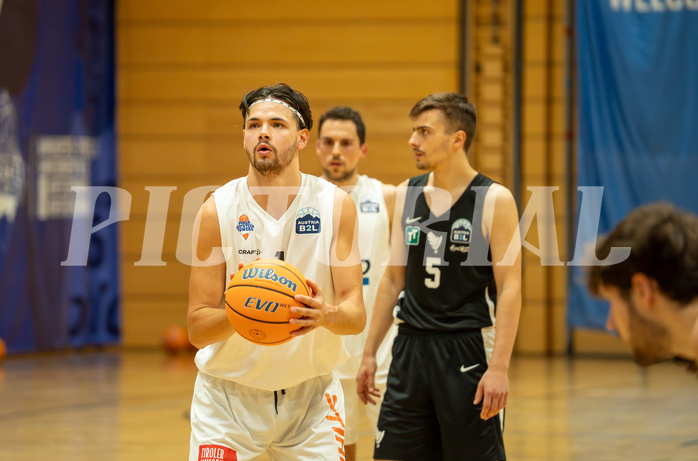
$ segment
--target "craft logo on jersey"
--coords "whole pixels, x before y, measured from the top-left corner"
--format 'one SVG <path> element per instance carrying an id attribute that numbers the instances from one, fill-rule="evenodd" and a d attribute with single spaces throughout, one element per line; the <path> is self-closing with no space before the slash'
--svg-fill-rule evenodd
<path id="1" fill-rule="evenodd" d="M 316 234 L 320 232 L 321 226 L 320 214 L 315 208 L 309 207 L 300 209 L 296 216 L 296 234 Z"/>
<path id="2" fill-rule="evenodd" d="M 379 211 L 379 203 L 368 198 L 360 202 L 360 212 L 363 213 L 378 213 Z"/>
<path id="3" fill-rule="evenodd" d="M 248 215 L 242 214 L 239 218 L 239 222 L 236 229 L 241 233 L 245 240 L 247 239 L 250 233 L 254 231 L 254 225 L 250 221 Z"/>
<path id="4" fill-rule="evenodd" d="M 405 226 L 405 241 L 406 245 L 412 246 L 416 246 L 419 244 L 420 234 L 420 226 Z"/>

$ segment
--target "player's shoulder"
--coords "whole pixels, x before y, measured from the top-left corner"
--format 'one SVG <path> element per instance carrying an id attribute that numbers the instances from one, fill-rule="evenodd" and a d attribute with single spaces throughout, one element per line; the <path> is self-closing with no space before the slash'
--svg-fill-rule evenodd
<path id="1" fill-rule="evenodd" d="M 382 183 L 382 191 L 384 199 L 386 202 L 390 202 L 394 203 L 396 198 L 397 192 L 397 187 L 394 185 L 390 184 Z"/>
<path id="2" fill-rule="evenodd" d="M 321 177 L 308 174 L 302 173 L 303 183 L 305 186 L 312 189 L 312 188 L 329 189 L 327 190 L 335 189 L 339 189 L 336 185 L 329 181 Z"/>
<path id="3" fill-rule="evenodd" d="M 246 186 L 247 182 L 247 178 L 245 175 L 244 177 L 236 178 L 229 181 L 225 184 L 215 189 L 210 197 L 215 197 L 219 200 L 225 200 L 230 196 L 238 193 L 241 186 Z"/>
<path id="4" fill-rule="evenodd" d="M 383 182 L 377 178 L 372 177 L 365 175 L 360 175 L 356 186 L 363 187 L 371 187 L 378 191 L 380 190 L 386 202 L 387 201 L 394 201 L 396 192 L 396 186 L 392 184 Z"/>
<path id="5" fill-rule="evenodd" d="M 489 187 L 487 192 L 486 199 L 498 204 L 501 203 L 506 204 L 515 203 L 515 199 L 511 190 L 499 183 L 493 182 Z"/>

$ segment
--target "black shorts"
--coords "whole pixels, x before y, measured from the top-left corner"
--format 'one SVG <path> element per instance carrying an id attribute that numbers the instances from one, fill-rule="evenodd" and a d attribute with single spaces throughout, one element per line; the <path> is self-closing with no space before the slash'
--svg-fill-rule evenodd
<path id="1" fill-rule="evenodd" d="M 493 345 L 494 331 L 483 334 L 480 330 L 452 333 L 437 333 L 417 331 L 401 325 L 392 350 L 393 355 L 388 378 L 386 393 L 382 404 L 377 428 L 374 458 L 392 460 L 427 460 L 490 461 L 505 460 L 502 430 L 502 413 L 485 421 L 480 418 L 482 403 L 473 406 L 477 386 L 487 367 L 485 343 Z"/>

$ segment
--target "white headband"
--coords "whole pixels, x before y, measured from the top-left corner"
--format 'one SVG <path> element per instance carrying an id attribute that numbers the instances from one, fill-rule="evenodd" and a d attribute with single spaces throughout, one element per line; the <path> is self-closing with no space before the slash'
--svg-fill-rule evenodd
<path id="1" fill-rule="evenodd" d="M 279 104 L 284 106 L 291 110 L 300 120 L 303 127 L 304 126 L 306 125 L 304 120 L 301 114 L 295 109 L 287 103 L 283 101 L 275 99 L 259 99 L 261 100 L 257 100 L 251 104 L 250 103 L 250 108 L 256 104 L 263 102 L 270 102 Z"/>

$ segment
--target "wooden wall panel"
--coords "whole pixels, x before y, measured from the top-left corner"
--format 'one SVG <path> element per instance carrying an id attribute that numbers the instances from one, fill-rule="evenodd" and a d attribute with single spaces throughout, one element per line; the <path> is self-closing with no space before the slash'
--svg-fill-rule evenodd
<path id="1" fill-rule="evenodd" d="M 172 21 L 214 23 L 229 20 L 250 21 L 261 24 L 268 23 L 283 23 L 289 21 L 315 22 L 320 21 L 344 21 L 395 20 L 423 22 L 433 19 L 457 18 L 458 2 L 447 1 L 435 2 L 426 7 L 422 0 L 355 0 L 351 2 L 324 2 L 320 0 L 308 0 L 301 4 L 279 0 L 266 1 L 263 6 L 255 2 L 237 2 L 229 0 L 205 0 L 183 1 L 161 0 L 121 0 L 117 3 L 119 18 L 122 22 L 135 21 L 148 21 L 160 24 Z"/>
<path id="2" fill-rule="evenodd" d="M 123 341 L 126 346 L 157 346 L 162 329 L 171 324 L 185 325 L 189 267 L 176 259 L 180 234 L 187 236 L 194 216 L 181 210 L 187 193 L 205 185 L 219 185 L 247 173 L 248 163 L 242 147 L 242 122 L 238 107 L 242 95 L 251 89 L 284 81 L 308 96 L 315 119 L 334 105 L 350 105 L 361 111 L 366 123 L 369 154 L 359 170 L 394 185 L 417 173 L 407 142 L 411 129 L 408 112 L 417 100 L 433 92 L 459 90 L 459 0 L 448 0 L 428 5 L 416 0 L 359 1 L 340 3 L 315 0 L 299 3 L 273 1 L 265 3 L 263 12 L 258 4 L 215 0 L 182 1 L 160 0 L 122 0 L 117 3 L 117 71 L 120 186 L 132 195 L 130 219 L 122 224 L 121 263 L 123 286 Z M 316 128 L 312 130 L 310 143 L 301 153 L 301 170 L 314 174 L 320 173 L 315 151 Z M 150 188 L 155 191 L 172 188 L 167 205 L 161 204 L 149 216 Z M 156 239 L 146 243 L 146 259 L 159 265 L 142 267 L 136 264 L 144 258 L 143 249 L 147 222 L 158 224 Z M 487 72 L 502 73 L 495 66 Z"/>
<path id="3" fill-rule="evenodd" d="M 317 100 L 392 100 L 406 98 L 417 100 L 423 96 L 433 92 L 451 90 L 458 81 L 458 71 L 450 65 L 436 63 L 428 67 L 418 64 L 411 66 L 403 65 L 392 68 L 354 68 L 350 69 L 332 68 L 323 70 L 299 68 L 280 68 L 272 70 L 274 66 L 255 65 L 250 70 L 243 67 L 220 70 L 199 69 L 174 71 L 170 70 L 143 70 L 126 68 L 121 71 L 119 90 L 125 102 L 135 99 L 146 100 L 153 104 L 164 101 L 179 102 L 209 101 L 224 102 L 236 109 L 243 94 L 260 86 L 284 82 L 302 91 L 312 103 Z"/>
<path id="4" fill-rule="evenodd" d="M 184 26 L 179 24 L 149 27 L 139 23 L 128 23 L 121 26 L 120 31 L 125 48 L 121 61 L 130 67 L 154 67 L 158 65 L 196 64 L 205 67 L 244 67 L 270 64 L 268 53 L 258 51 L 273 49 L 275 66 L 338 65 L 384 66 L 407 63 L 441 62 L 450 63 L 457 58 L 454 47 L 442 45 L 446 43 L 453 43 L 458 39 L 453 17 L 425 23 L 419 25 L 421 39 L 406 47 L 404 38 L 414 32 L 414 24 L 402 22 L 374 22 L 338 23 L 331 21 L 309 27 L 305 23 L 253 24 L 248 21 L 234 21 L 221 24 L 194 23 Z M 283 37 L 293 37 L 289 41 Z"/>
<path id="5" fill-rule="evenodd" d="M 560 188 L 553 196 L 555 228 L 549 231 L 556 233 L 558 250 L 562 261 L 569 259 L 566 251 L 567 243 L 565 186 L 565 109 L 564 100 L 567 87 L 565 81 L 565 3 L 552 0 L 542 0 L 534 2 L 524 2 L 522 108 L 522 188 L 541 186 L 552 186 Z M 524 282 L 525 304 L 517 347 L 522 351 L 535 353 L 558 354 L 565 353 L 567 349 L 566 318 L 567 266 L 541 266 L 541 258 L 524 249 Z"/>

